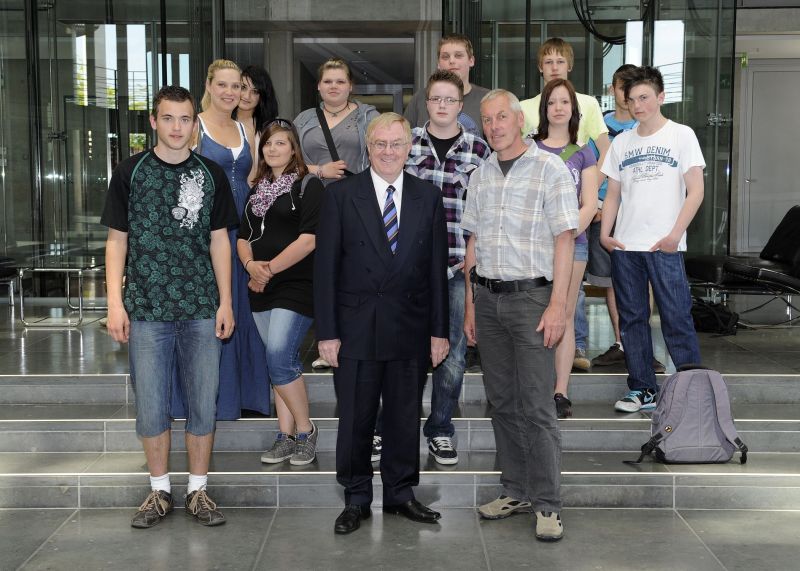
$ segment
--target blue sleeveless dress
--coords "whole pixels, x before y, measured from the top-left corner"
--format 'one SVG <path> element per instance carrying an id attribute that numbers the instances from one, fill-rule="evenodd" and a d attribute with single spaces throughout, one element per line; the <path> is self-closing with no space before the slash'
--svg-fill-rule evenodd
<path id="1" fill-rule="evenodd" d="M 235 327 L 233 335 L 223 343 L 220 362 L 220 378 L 217 411 L 217 420 L 234 420 L 240 418 L 242 409 L 257 411 L 266 415 L 270 415 L 270 387 L 267 376 L 265 347 L 255 325 L 249 303 L 247 285 L 249 277 L 238 257 L 236 248 L 237 230 L 233 229 L 229 231 L 232 254 L 232 292 Z M 247 180 L 252 166 L 252 155 L 243 126 L 238 122 L 244 147 L 235 160 L 232 150 L 214 141 L 206 132 L 201 119 L 199 137 L 196 152 L 216 162 L 226 173 L 231 187 L 238 214 L 241 220 L 250 190 Z M 173 384 L 172 417 L 185 417 L 185 405 L 177 378 Z"/>

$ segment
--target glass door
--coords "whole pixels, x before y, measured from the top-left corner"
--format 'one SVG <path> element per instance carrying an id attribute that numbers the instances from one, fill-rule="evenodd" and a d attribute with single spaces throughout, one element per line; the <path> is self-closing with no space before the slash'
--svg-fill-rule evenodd
<path id="1" fill-rule="evenodd" d="M 704 202 L 689 229 L 687 240 L 689 253 L 727 254 L 729 241 L 729 217 L 733 95 L 732 90 L 735 26 L 735 5 L 733 0 L 720 0 L 702 5 L 686 0 L 662 0 L 655 14 L 652 47 L 652 63 L 661 69 L 664 76 L 667 96 L 663 111 L 667 117 L 692 127 L 698 137 L 706 163 Z"/>

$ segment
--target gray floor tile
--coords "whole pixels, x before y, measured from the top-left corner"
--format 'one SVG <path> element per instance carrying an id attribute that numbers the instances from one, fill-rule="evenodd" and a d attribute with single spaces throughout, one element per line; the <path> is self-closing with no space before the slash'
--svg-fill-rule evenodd
<path id="1" fill-rule="evenodd" d="M 566 535 L 562 541 L 554 544 L 546 544 L 534 540 L 533 516 L 525 514 L 498 521 L 481 521 L 480 525 L 492 569 L 510 569 L 525 568 L 587 570 L 605 569 L 614 570 L 653 570 L 722 571 L 720 565 L 680 518 L 672 510 L 591 510 L 567 509 L 562 512 Z"/>
<path id="2" fill-rule="evenodd" d="M 458 569 L 464 571 L 487 569 L 479 535 L 474 509 L 444 509 L 439 525 L 430 525 L 413 523 L 400 516 L 382 514 L 378 509 L 370 519 L 362 522 L 361 529 L 349 535 L 339 537 L 333 533 L 333 525 L 340 508 L 311 510 L 303 509 L 279 509 L 264 549 L 264 555 L 259 564 L 258 569 L 315 569 L 336 570 L 373 569 L 378 570 L 411 569 L 442 570 Z M 313 543 L 307 549 L 297 544 L 297 537 L 314 537 Z"/>
<path id="3" fill-rule="evenodd" d="M 797 569 L 798 565 L 797 559 L 800 542 L 800 512 L 781 512 L 721 510 L 699 511 L 686 510 L 679 512 L 690 526 L 725 566 L 730 571 L 742 570 L 779 571 Z"/>
<path id="4" fill-rule="evenodd" d="M 89 571 L 105 569 L 146 570 L 190 569 L 197 571 L 216 569 L 250 569 L 254 563 L 274 513 L 273 509 L 225 509 L 227 523 L 221 527 L 205 528 L 184 515 L 181 506 L 154 529 L 145 530 L 130 528 L 131 510 L 115 509 L 93 510 L 81 510 L 45 544 L 41 551 L 25 566 L 24 570 L 81 569 Z"/>
<path id="5" fill-rule="evenodd" d="M 31 556 L 40 545 L 45 542 L 52 533 L 73 514 L 74 510 L 50 510 L 0 510 L 0 552 L 2 556 L 0 563 L 0 568 L 7 569 L 15 569 Z"/>

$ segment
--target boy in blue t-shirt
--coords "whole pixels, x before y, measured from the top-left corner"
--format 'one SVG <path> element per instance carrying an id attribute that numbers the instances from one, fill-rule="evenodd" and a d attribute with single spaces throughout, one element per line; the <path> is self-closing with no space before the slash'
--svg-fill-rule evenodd
<path id="1" fill-rule="evenodd" d="M 606 289 L 606 302 L 615 337 L 615 343 L 604 353 L 592 359 L 591 366 L 606 366 L 625 363 L 625 359 L 620 336 L 619 319 L 614 292 L 611 280 L 611 264 L 609 252 L 602 247 L 599 242 L 602 207 L 607 188 L 607 180 L 604 176 L 598 194 L 598 212 L 587 230 L 589 245 L 589 259 L 586 270 L 586 279 L 591 285 Z M 616 135 L 636 127 L 638 123 L 631 115 L 626 102 L 623 88 L 626 77 L 636 66 L 629 64 L 624 64 L 615 71 L 609 91 L 615 98 L 615 110 L 604 114 L 603 119 L 609 130 L 609 139 L 613 140 Z M 574 368 L 588 370 L 586 355 L 588 327 L 585 311 L 585 293 L 580 287 L 575 316 L 576 356 Z M 653 366 L 656 373 L 663 373 L 665 369 L 663 364 L 654 359 Z M 590 139 L 589 144 L 598 158 L 600 153 L 594 141 Z M 583 362 L 578 362 L 578 355 L 584 356 Z"/>

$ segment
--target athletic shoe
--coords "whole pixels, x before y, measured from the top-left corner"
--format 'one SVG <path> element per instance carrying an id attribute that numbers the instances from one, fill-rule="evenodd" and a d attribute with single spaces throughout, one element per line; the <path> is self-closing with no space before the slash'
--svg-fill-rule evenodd
<path id="1" fill-rule="evenodd" d="M 452 443 L 452 438 L 445 436 L 440 436 L 428 439 L 428 448 L 430 453 L 436 462 L 443 465 L 452 465 L 458 463 L 458 454 Z"/>
<path id="2" fill-rule="evenodd" d="M 586 356 L 585 350 L 581 348 L 576 348 L 573 363 L 572 368 L 587 372 L 590 370 L 591 364 L 589 360 Z"/>
<path id="3" fill-rule="evenodd" d="M 622 412 L 636 412 L 640 410 L 650 410 L 656 408 L 656 392 L 650 389 L 645 389 L 644 391 L 638 390 L 629 391 L 623 398 L 615 403 L 615 410 Z"/>
<path id="4" fill-rule="evenodd" d="M 560 419 L 564 419 L 572 416 L 571 401 L 561 393 L 556 393 L 554 396 L 554 400 L 556 405 L 557 417 Z"/>
<path id="5" fill-rule="evenodd" d="M 665 365 L 660 362 L 656 359 L 654 357 L 652 365 L 655 374 L 662 374 L 666 372 L 666 370 Z"/>
<path id="6" fill-rule="evenodd" d="M 496 499 L 486 504 L 479 506 L 478 511 L 481 518 L 492 520 L 503 519 L 517 513 L 531 513 L 531 506 L 530 502 L 518 500 L 504 495 L 501 495 Z"/>
<path id="7" fill-rule="evenodd" d="M 131 521 L 131 526 L 135 528 L 150 528 L 161 522 L 173 509 L 174 505 L 172 497 L 170 493 L 160 490 L 153 490 L 140 506 Z"/>
<path id="8" fill-rule="evenodd" d="M 186 515 L 192 517 L 201 524 L 205 526 L 217 526 L 225 523 L 225 516 L 217 509 L 217 505 L 210 499 L 205 489 L 201 489 L 193 492 L 187 495 L 185 505 L 185 509 Z"/>
<path id="9" fill-rule="evenodd" d="M 295 452 L 296 444 L 294 436 L 279 431 L 271 448 L 262 454 L 261 459 L 261 463 L 273 464 L 281 462 L 292 457 Z"/>
<path id="10" fill-rule="evenodd" d="M 537 540 L 551 542 L 560 540 L 563 536 L 563 525 L 561 521 L 560 514 L 552 512 L 536 512 L 536 530 L 535 534 Z"/>
<path id="11" fill-rule="evenodd" d="M 382 452 L 382 438 L 380 435 L 374 434 L 373 437 L 371 453 L 371 462 L 376 462 L 380 461 Z"/>
<path id="12" fill-rule="evenodd" d="M 591 366 L 608 366 L 621 363 L 625 364 L 625 359 L 624 352 L 621 348 L 619 343 L 614 343 L 606 352 L 592 359 Z"/>
<path id="13" fill-rule="evenodd" d="M 312 432 L 297 433 L 295 437 L 295 449 L 290 460 L 290 465 L 307 465 L 314 461 L 316 457 L 316 445 L 318 437 L 318 430 L 315 424 L 311 421 L 312 427 Z"/>
<path id="14" fill-rule="evenodd" d="M 465 357 L 465 372 L 470 373 L 481 373 L 481 361 L 479 352 L 477 346 L 467 346 Z"/>
<path id="15" fill-rule="evenodd" d="M 320 357 L 319 357 L 312 362 L 312 368 L 315 369 L 321 369 L 330 368 L 331 366 L 329 362 L 324 359 Z"/>

